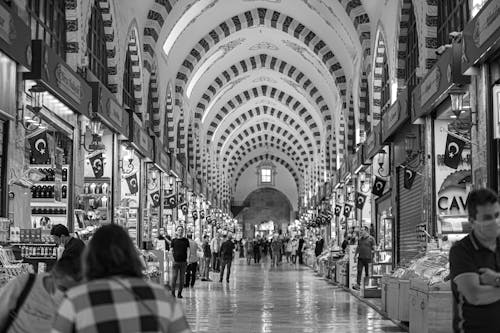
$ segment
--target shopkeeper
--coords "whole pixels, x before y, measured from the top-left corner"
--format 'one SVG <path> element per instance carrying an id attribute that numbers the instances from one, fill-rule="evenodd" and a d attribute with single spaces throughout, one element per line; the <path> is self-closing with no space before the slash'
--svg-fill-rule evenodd
<path id="1" fill-rule="evenodd" d="M 470 193 L 467 200 L 467 207 L 470 221 L 473 231 L 467 236 L 453 245 L 449 254 L 451 283 L 453 295 L 453 328 L 455 333 L 465 333 L 500 332 L 500 224 L 500 205 L 497 194 L 488 189 L 477 189 Z"/>
<path id="2" fill-rule="evenodd" d="M 76 259 L 80 258 L 82 254 L 85 247 L 85 243 L 81 240 L 76 238 L 69 235 L 69 231 L 65 225 L 59 224 L 53 226 L 51 230 L 51 235 L 58 246 L 64 246 L 64 250 L 60 258 L 67 258 Z"/>

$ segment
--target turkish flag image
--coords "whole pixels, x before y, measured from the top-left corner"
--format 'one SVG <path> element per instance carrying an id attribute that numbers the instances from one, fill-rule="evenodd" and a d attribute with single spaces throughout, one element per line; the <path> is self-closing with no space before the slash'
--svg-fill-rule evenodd
<path id="1" fill-rule="evenodd" d="M 160 190 L 158 190 L 149 194 L 152 200 L 152 203 L 153 207 L 158 207 L 160 204 Z"/>
<path id="2" fill-rule="evenodd" d="M 340 216 L 340 215 L 342 211 L 342 207 L 340 205 L 336 205 L 334 211 L 335 216 Z"/>
<path id="3" fill-rule="evenodd" d="M 131 195 L 138 193 L 139 187 L 138 185 L 137 174 L 135 173 L 126 177 L 125 178 Z"/>
<path id="4" fill-rule="evenodd" d="M 92 168 L 93 172 L 96 179 L 102 178 L 104 173 L 103 153 L 100 153 L 88 158 Z"/>
<path id="5" fill-rule="evenodd" d="M 171 194 L 165 198 L 165 207 L 169 209 L 172 209 L 176 207 L 177 205 L 176 194 Z"/>
<path id="6" fill-rule="evenodd" d="M 411 189 L 417 174 L 417 172 L 407 167 L 404 170 L 404 188 L 407 189 Z"/>
<path id="7" fill-rule="evenodd" d="M 379 196 L 381 196 L 383 195 L 386 183 L 386 180 L 383 179 L 379 177 L 376 177 L 372 188 L 372 194 Z"/>
<path id="8" fill-rule="evenodd" d="M 363 194 L 359 192 L 357 192 L 356 197 L 356 208 L 361 209 L 363 209 L 366 199 L 366 195 Z"/>
<path id="9" fill-rule="evenodd" d="M 345 204 L 344 206 L 344 210 L 343 214 L 345 217 L 349 217 L 351 213 L 352 209 L 352 206 L 348 204 Z"/>
<path id="10" fill-rule="evenodd" d="M 462 159 L 462 153 L 466 142 L 458 138 L 449 134 L 447 136 L 444 157 L 444 164 L 450 168 L 457 169 Z"/>
<path id="11" fill-rule="evenodd" d="M 46 130 L 43 132 L 27 139 L 30 145 L 31 155 L 31 160 L 32 164 L 46 164 L 49 160 L 50 156 L 49 151 L 49 147 Z"/>

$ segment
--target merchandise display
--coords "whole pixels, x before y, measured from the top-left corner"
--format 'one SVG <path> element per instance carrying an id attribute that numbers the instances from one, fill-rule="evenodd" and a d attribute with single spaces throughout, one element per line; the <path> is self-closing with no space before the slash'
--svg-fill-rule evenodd
<path id="1" fill-rule="evenodd" d="M 164 259 L 164 255 L 162 251 L 156 250 L 141 250 L 141 255 L 143 256 L 146 266 L 143 272 L 146 279 L 158 283 L 162 284 L 163 276 Z"/>
<path id="2" fill-rule="evenodd" d="M 33 267 L 29 264 L 20 262 L 22 260 L 16 260 L 13 252 L 11 247 L 4 247 L 0 246 L 0 288 L 4 286 L 8 282 L 12 279 L 20 275 L 27 273 L 33 273 Z"/>

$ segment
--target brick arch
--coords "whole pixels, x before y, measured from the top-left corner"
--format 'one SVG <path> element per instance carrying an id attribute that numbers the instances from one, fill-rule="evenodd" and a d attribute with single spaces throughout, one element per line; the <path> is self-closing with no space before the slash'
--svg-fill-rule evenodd
<path id="1" fill-rule="evenodd" d="M 155 50 L 158 39 L 165 22 L 166 22 L 168 16 L 179 0 L 155 0 L 151 8 L 148 12 L 147 18 L 143 33 L 144 38 L 143 43 L 143 65 L 146 70 L 151 73 L 155 57 Z"/>
<path id="2" fill-rule="evenodd" d="M 91 15 L 91 9 L 94 4 L 93 0 L 86 13 L 82 13 L 81 1 L 73 0 L 66 0 L 65 4 L 66 8 L 66 45 L 67 61 L 70 66 L 75 69 L 81 65 L 82 56 L 86 54 L 87 50 L 87 36 L 89 29 L 89 23 Z M 97 0 L 101 11 L 104 25 L 105 40 L 106 38 L 107 59 L 108 89 L 115 94 L 118 90 L 118 84 L 122 81 L 118 76 L 117 66 L 118 60 L 117 48 L 118 42 L 118 38 L 115 33 L 116 29 L 116 23 L 114 19 L 112 7 L 109 0 Z"/>
<path id="3" fill-rule="evenodd" d="M 365 9 L 360 0 L 338 0 L 343 6 L 351 20 L 355 29 L 356 29 L 360 42 L 362 48 L 363 66 L 366 69 L 367 64 L 365 63 L 369 61 L 371 52 L 371 29 L 370 20 L 368 15 Z"/>
<path id="4" fill-rule="evenodd" d="M 154 133 L 157 137 L 161 137 L 161 118 L 160 109 L 158 88 L 157 73 L 156 68 L 154 68 L 150 76 L 148 96 L 148 99 L 152 99 L 148 103 L 148 110 L 152 117 L 151 121 L 152 129 Z"/>
<path id="5" fill-rule="evenodd" d="M 259 163 L 264 160 L 270 160 L 280 164 L 288 170 L 292 175 L 295 181 L 297 189 L 300 194 L 300 185 L 299 176 L 295 169 L 287 162 L 280 158 L 273 155 L 263 154 L 264 155 L 257 156 L 244 163 L 241 167 L 239 167 L 234 171 L 239 170 L 234 178 L 235 179 L 234 184 L 237 184 L 239 179 L 245 170 L 250 167 L 255 163 Z M 234 175 L 231 175 L 230 179 L 232 179 Z"/>
<path id="6" fill-rule="evenodd" d="M 222 40 L 232 34 L 245 28 L 260 26 L 264 26 L 282 31 L 301 41 L 315 54 L 316 54 L 326 67 L 336 83 L 341 98 L 345 103 L 346 85 L 346 79 L 344 71 L 340 63 L 333 52 L 324 41 L 319 38 L 317 34 L 295 19 L 277 11 L 265 8 L 257 8 L 234 16 L 220 24 L 199 41 L 182 63 L 181 67 L 176 76 L 176 105 L 180 105 L 180 98 L 184 93 L 184 89 L 190 77 L 198 63 L 210 50 Z"/>
<path id="7" fill-rule="evenodd" d="M 207 128 L 207 144 L 209 145 L 212 139 L 212 137 L 220 121 L 234 109 L 243 104 L 253 99 L 264 96 L 266 97 L 270 97 L 283 104 L 292 111 L 297 113 L 301 117 L 311 130 L 316 140 L 316 144 L 319 145 L 321 136 L 318 125 L 314 120 L 307 109 L 296 99 L 292 96 L 276 88 L 265 85 L 262 85 L 245 91 L 235 96 L 220 108 L 214 119 Z"/>
<path id="8" fill-rule="evenodd" d="M 296 67 L 283 60 L 277 58 L 266 54 L 259 55 L 250 57 L 242 60 L 232 65 L 221 73 L 209 86 L 202 96 L 197 104 L 195 112 L 195 119 L 200 120 L 207 107 L 217 94 L 229 83 L 242 75 L 253 70 L 264 68 L 274 70 L 286 75 L 304 89 L 315 102 L 323 117 L 325 124 L 327 124 L 327 130 L 331 129 L 332 116 L 324 98 L 310 78 Z"/>
<path id="9" fill-rule="evenodd" d="M 186 149 L 187 161 L 189 169 L 192 170 L 194 169 L 195 153 L 194 138 L 193 127 L 192 123 L 188 125 L 187 134 L 187 145 Z"/>
<path id="10" fill-rule="evenodd" d="M 381 120 L 381 100 L 382 80 L 384 67 L 383 59 L 387 52 L 387 49 L 383 30 L 379 26 L 379 30 L 377 35 L 376 44 L 374 63 L 373 80 L 373 109 L 372 116 L 373 120 L 377 122 Z"/>
<path id="11" fill-rule="evenodd" d="M 351 92 L 349 99 L 349 107 L 347 115 L 348 116 L 347 123 L 348 132 L 347 133 L 347 148 L 349 152 L 354 152 L 355 148 L 355 122 L 354 105 L 354 101 L 352 93 Z"/>
<path id="12" fill-rule="evenodd" d="M 245 148 L 247 152 L 251 152 L 252 145 L 260 144 L 264 145 L 267 144 L 280 147 L 281 148 L 287 148 L 285 154 L 291 153 L 290 158 L 297 161 L 298 165 L 303 167 L 307 164 L 309 160 L 305 154 L 304 147 L 297 143 L 293 144 L 289 143 L 287 137 L 272 135 L 265 133 L 260 133 L 259 135 L 250 137 L 250 136 L 243 139 L 235 138 L 231 143 L 231 148 L 225 151 L 224 155 L 222 157 L 222 161 L 224 164 L 233 162 L 235 158 L 235 153 L 239 152 L 241 148 Z"/>
<path id="13" fill-rule="evenodd" d="M 167 88 L 165 98 L 165 107 L 163 131 L 163 142 L 168 151 L 174 148 L 174 126 L 173 103 L 173 92 L 171 83 L 170 82 L 167 84 Z"/>
<path id="14" fill-rule="evenodd" d="M 304 166 L 302 162 L 297 154 L 291 146 L 283 144 L 285 142 L 278 139 L 282 144 L 271 142 L 267 143 L 260 140 L 253 144 L 247 141 L 245 146 L 245 150 L 237 150 L 235 156 L 231 157 L 231 162 L 229 162 L 228 167 L 230 167 L 236 163 L 240 162 L 242 159 L 250 153 L 259 148 L 266 148 L 270 147 L 280 151 L 289 157 L 296 165 L 299 171 L 302 172 L 304 171 Z"/>
<path id="15" fill-rule="evenodd" d="M 138 37 L 137 24 L 134 20 L 130 27 L 127 37 L 127 42 L 125 52 L 129 51 L 131 56 L 132 68 L 132 73 L 134 84 L 134 95 L 136 106 L 138 107 L 142 105 L 143 93 L 142 81 L 141 60 L 141 54 L 139 48 L 140 43 Z M 140 114 L 140 110 L 136 109 L 135 112 Z M 121 91 L 117 92 L 121 95 Z"/>
<path id="16" fill-rule="evenodd" d="M 254 134 L 264 131 L 268 131 L 275 136 L 279 135 L 280 136 L 296 147 L 300 150 L 302 154 L 306 154 L 307 160 L 313 160 L 314 155 L 314 151 L 311 144 L 309 140 L 305 139 L 304 138 L 305 148 L 302 144 L 297 138 L 294 133 L 286 129 L 281 126 L 264 120 L 265 121 L 251 125 L 251 126 L 240 131 L 227 147 L 225 150 L 231 150 L 235 144 L 244 140 Z M 218 147 L 222 148 L 223 144 L 223 140 L 218 142 Z M 220 157 L 220 154 L 216 155 Z"/>

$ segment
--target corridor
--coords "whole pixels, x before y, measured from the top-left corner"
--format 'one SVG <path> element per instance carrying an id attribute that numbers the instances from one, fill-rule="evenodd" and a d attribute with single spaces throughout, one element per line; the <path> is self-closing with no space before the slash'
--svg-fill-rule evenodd
<path id="1" fill-rule="evenodd" d="M 247 265 L 244 259 L 235 259 L 230 283 L 219 283 L 215 273 L 211 273 L 212 282 L 197 281 L 194 289 L 185 290 L 183 302 L 187 318 L 193 332 L 218 332 L 222 333 L 259 332 L 285 332 L 289 333 L 310 332 L 402 332 L 397 326 L 348 293 L 315 276 L 314 272 L 305 266 L 294 268 L 286 263 L 277 268 L 269 269 L 269 262 L 259 265 Z"/>

